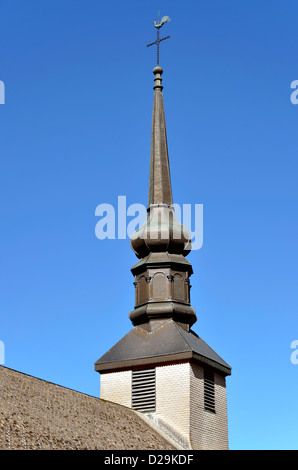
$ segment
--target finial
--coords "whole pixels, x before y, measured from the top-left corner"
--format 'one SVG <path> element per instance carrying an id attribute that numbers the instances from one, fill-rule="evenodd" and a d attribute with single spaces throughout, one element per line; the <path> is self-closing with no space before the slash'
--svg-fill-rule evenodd
<path id="1" fill-rule="evenodd" d="M 158 89 L 162 90 L 163 88 L 162 84 L 162 80 L 161 76 L 163 72 L 163 69 L 158 64 L 155 68 L 154 66 L 153 72 L 155 76 L 155 79 L 154 77 L 155 84 L 153 88 L 154 90 L 157 89 Z"/>
<path id="2" fill-rule="evenodd" d="M 167 16 L 164 16 L 160 22 L 161 23 L 157 23 L 157 20 L 154 20 L 154 25 L 157 30 L 157 40 L 154 42 L 147 45 L 146 47 L 149 47 L 156 44 L 157 46 L 157 66 L 159 66 L 159 46 L 160 42 L 161 42 L 169 38 L 170 38 L 170 36 L 160 39 L 159 36 L 159 31 L 160 29 L 163 25 L 164 24 L 172 20 Z"/>

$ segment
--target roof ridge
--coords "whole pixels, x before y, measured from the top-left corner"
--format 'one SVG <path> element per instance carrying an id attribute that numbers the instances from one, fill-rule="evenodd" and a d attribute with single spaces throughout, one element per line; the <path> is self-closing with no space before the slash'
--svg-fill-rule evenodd
<path id="1" fill-rule="evenodd" d="M 182 338 L 186 343 L 192 352 L 193 349 L 187 340 L 183 335 L 180 330 L 182 327 L 175 322 L 172 323 L 174 323 L 177 330 Z"/>
<path id="2" fill-rule="evenodd" d="M 187 332 L 184 330 L 187 334 L 192 334 L 204 344 L 208 349 L 212 351 L 219 360 L 217 360 L 214 358 L 212 358 L 212 361 L 217 364 L 222 365 L 226 367 L 231 370 L 231 368 L 227 362 L 217 353 L 216 352 L 211 346 L 192 330 L 191 329 Z M 177 329 L 184 340 L 188 345 L 193 352 L 193 348 L 190 344 L 186 336 L 185 338 L 183 334 L 180 330 L 183 329 L 180 325 L 176 324 Z M 202 355 L 204 356 L 202 357 L 208 357 L 206 356 Z"/>
<path id="3" fill-rule="evenodd" d="M 88 394 L 71 388 L 66 386 L 49 381 L 45 379 L 40 378 L 24 372 L 14 369 L 8 367 L 3 365 L 0 365 L 0 367 L 9 371 L 15 372 L 22 375 L 41 381 L 46 383 L 60 387 L 70 391 L 72 391 L 88 397 L 98 399 L 96 400 L 101 400 L 100 398 L 93 395 Z M 108 400 L 103 400 L 106 401 Z"/>

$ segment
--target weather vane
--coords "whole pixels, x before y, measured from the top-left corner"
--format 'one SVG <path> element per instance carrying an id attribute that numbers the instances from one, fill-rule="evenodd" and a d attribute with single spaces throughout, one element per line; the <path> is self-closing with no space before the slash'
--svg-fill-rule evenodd
<path id="1" fill-rule="evenodd" d="M 157 40 L 154 42 L 147 45 L 146 47 L 149 47 L 156 44 L 157 46 L 157 65 L 159 65 L 159 46 L 160 42 L 161 42 L 171 37 L 169 36 L 165 37 L 161 39 L 160 39 L 159 35 L 159 31 L 160 29 L 163 25 L 164 24 L 170 21 L 170 19 L 168 16 L 164 16 L 161 20 L 160 23 L 157 23 L 157 20 L 154 20 L 154 25 L 157 30 Z M 158 20 L 159 22 L 159 19 Z"/>

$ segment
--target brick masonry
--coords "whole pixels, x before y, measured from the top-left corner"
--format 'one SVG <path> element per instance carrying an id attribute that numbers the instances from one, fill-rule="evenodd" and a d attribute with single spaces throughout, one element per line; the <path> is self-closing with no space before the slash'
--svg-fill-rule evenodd
<path id="1" fill-rule="evenodd" d="M 174 431 L 176 435 L 181 436 L 181 441 L 186 442 L 191 449 L 206 450 L 210 449 L 223 450 L 228 450 L 228 433 L 226 392 L 225 377 L 215 372 L 215 414 L 204 409 L 204 370 L 202 366 L 195 363 L 185 362 L 156 366 L 156 412 L 150 414 L 156 424 L 160 421 Z M 100 398 L 108 400 L 131 408 L 131 370 L 101 374 Z"/>
<path id="2" fill-rule="evenodd" d="M 131 384 L 131 370 L 126 371 L 122 371 L 118 372 L 108 373 L 101 374 L 100 379 L 100 398 L 106 400 L 121 404 L 127 407 L 131 408 L 131 399 L 132 395 Z"/>
<path id="3" fill-rule="evenodd" d="M 190 418 L 190 364 L 186 361 L 185 363 L 175 364 L 158 367 L 156 369 L 156 416 L 160 418 L 189 442 Z"/>
<path id="4" fill-rule="evenodd" d="M 209 411 L 204 409 L 204 368 L 196 364 L 192 364 L 190 368 L 190 419 L 190 438 L 192 449 L 205 449 L 228 450 L 228 433 L 227 410 L 226 390 L 225 377 L 217 373 L 214 374 L 215 390 L 215 414 Z"/>

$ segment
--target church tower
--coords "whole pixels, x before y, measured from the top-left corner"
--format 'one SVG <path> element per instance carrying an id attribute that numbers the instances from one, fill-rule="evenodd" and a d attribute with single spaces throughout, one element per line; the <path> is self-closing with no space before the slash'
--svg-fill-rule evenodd
<path id="1" fill-rule="evenodd" d="M 115 345 L 95 363 L 95 370 L 101 374 L 100 385 L 100 397 L 142 412 L 180 445 L 186 449 L 228 449 L 228 434 L 226 388 L 225 377 L 231 374 L 231 367 L 195 333 L 190 328 L 198 320 L 190 301 L 190 278 L 193 273 L 191 263 L 185 258 L 191 250 L 190 232 L 176 220 L 173 204 L 164 107 L 162 79 L 163 70 L 159 65 L 159 29 L 169 18 L 164 16 L 160 24 L 154 23 L 157 30 L 157 66 L 153 69 L 154 81 L 148 209 L 145 224 L 131 236 L 131 246 L 139 260 L 131 269 L 134 278 L 135 294 L 135 307 L 128 315 L 134 327 Z"/>

